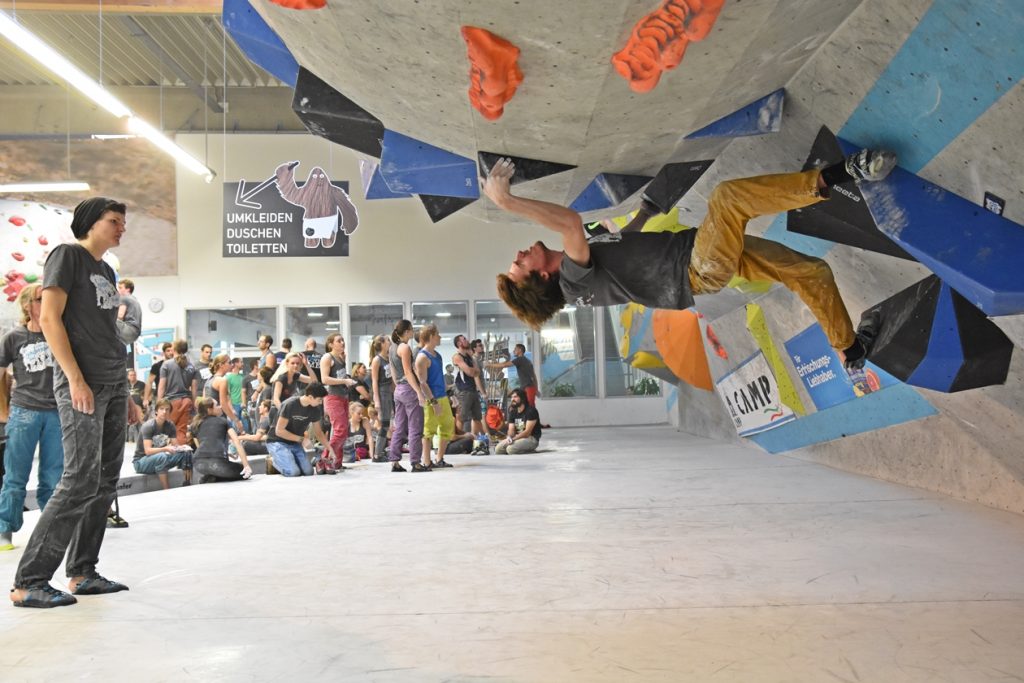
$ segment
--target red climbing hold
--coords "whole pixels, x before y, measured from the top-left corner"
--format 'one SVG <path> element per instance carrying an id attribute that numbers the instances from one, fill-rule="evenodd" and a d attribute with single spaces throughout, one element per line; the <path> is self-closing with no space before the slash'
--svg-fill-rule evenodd
<path id="1" fill-rule="evenodd" d="M 470 87 L 468 92 L 470 103 L 488 120 L 496 120 L 502 116 L 504 105 L 512 99 L 518 86 L 523 80 L 523 75 L 517 64 L 520 49 L 510 42 L 484 29 L 470 26 L 462 26 L 461 33 L 467 45 L 467 53 L 470 63 Z"/>
<path id="2" fill-rule="evenodd" d="M 617 72 L 628 81 L 631 89 L 636 92 L 648 92 L 656 86 L 663 71 L 675 68 L 681 61 L 689 42 L 702 40 L 709 34 L 726 0 L 664 0 L 660 8 L 647 15 L 636 24 L 625 47 L 611 58 Z"/>
<path id="3" fill-rule="evenodd" d="M 18 227 L 24 226 L 26 224 L 26 220 L 24 218 L 17 216 L 13 216 L 9 218 L 9 222 Z"/>
<path id="4" fill-rule="evenodd" d="M 43 246 L 47 246 L 48 244 L 48 239 L 44 236 L 40 235 L 38 239 L 39 244 Z"/>
<path id="5" fill-rule="evenodd" d="M 269 0 L 273 3 L 289 9 L 302 10 L 313 10 L 320 9 L 326 6 L 326 0 Z"/>
<path id="6" fill-rule="evenodd" d="M 11 256 L 17 261 L 23 261 L 25 258 L 24 254 L 23 254 L 19 252 L 12 252 Z"/>

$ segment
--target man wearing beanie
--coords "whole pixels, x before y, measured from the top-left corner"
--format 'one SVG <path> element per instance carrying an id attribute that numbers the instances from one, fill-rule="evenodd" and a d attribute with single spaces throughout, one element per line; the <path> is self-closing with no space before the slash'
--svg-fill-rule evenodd
<path id="1" fill-rule="evenodd" d="M 105 530 L 107 511 L 113 499 L 123 459 L 128 395 L 124 370 L 124 349 L 116 325 L 119 301 L 113 269 L 101 258 L 108 250 L 118 246 L 125 231 L 125 204 L 97 196 L 81 202 L 75 209 L 71 227 L 77 243 L 59 245 L 49 254 L 44 269 L 40 323 L 57 365 L 54 372 L 54 390 L 62 429 L 65 460 L 63 477 L 39 519 L 20 562 L 10 596 L 14 606 L 47 608 L 75 604 L 75 596 L 52 587 L 49 583 L 67 552 L 66 573 L 73 595 L 96 595 L 127 590 L 126 585 L 101 577 L 96 568 Z"/>

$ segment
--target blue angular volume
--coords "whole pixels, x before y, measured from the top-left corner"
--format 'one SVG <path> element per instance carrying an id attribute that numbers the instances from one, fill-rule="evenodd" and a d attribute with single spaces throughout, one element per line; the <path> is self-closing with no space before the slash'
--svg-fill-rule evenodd
<path id="1" fill-rule="evenodd" d="M 907 379 L 908 384 L 944 392 L 949 392 L 964 361 L 964 353 L 959 333 L 957 317 L 954 309 L 952 292 L 947 284 L 942 283 L 939 293 L 925 356 Z"/>
<path id="2" fill-rule="evenodd" d="M 1024 279 L 1020 274 L 1020 260 L 1024 250 L 1024 227 L 985 209 L 977 204 L 925 180 L 897 166 L 884 182 L 862 183 L 859 188 L 879 230 L 990 317 L 1024 313 Z M 839 138 L 846 154 L 857 149 L 854 145 Z"/>
<path id="3" fill-rule="evenodd" d="M 392 192 L 433 195 L 450 197 L 479 198 L 479 186 L 476 161 L 390 130 L 385 130 L 383 138 L 383 148 L 380 165 L 380 172 Z"/>
<path id="4" fill-rule="evenodd" d="M 785 90 L 781 88 L 739 109 L 684 137 L 684 139 L 719 137 L 735 137 L 759 135 L 778 132 L 781 128 Z"/>
<path id="5" fill-rule="evenodd" d="M 380 172 L 379 165 L 373 162 L 365 160 L 360 160 L 360 172 L 364 194 L 364 198 L 368 200 L 402 198 L 407 198 L 413 196 L 408 193 L 399 193 L 391 191 Z"/>
<path id="6" fill-rule="evenodd" d="M 252 7 L 248 0 L 224 0 L 222 12 L 222 21 L 224 28 L 238 46 L 253 63 L 270 73 L 276 78 L 294 88 L 297 80 L 299 65 L 283 41 Z"/>
<path id="7" fill-rule="evenodd" d="M 610 208 L 623 202 L 648 184 L 653 179 L 649 176 L 603 173 L 597 176 L 577 197 L 569 207 L 581 213 L 590 211 Z"/>

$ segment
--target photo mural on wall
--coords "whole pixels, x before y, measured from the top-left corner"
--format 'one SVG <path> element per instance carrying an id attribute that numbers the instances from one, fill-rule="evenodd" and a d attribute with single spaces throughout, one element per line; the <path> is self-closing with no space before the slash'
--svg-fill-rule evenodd
<path id="1" fill-rule="evenodd" d="M 175 164 L 171 157 L 153 153 L 151 143 L 141 139 L 91 140 L 65 141 L 0 141 L 0 183 L 77 180 L 89 183 L 91 190 L 84 192 L 55 192 L 8 194 L 0 197 L 4 202 L 3 233 L 0 237 L 5 248 L 1 265 L 5 274 L 18 264 L 17 270 L 29 272 L 27 262 L 12 263 L 12 239 L 25 246 L 24 239 L 34 240 L 43 234 L 54 246 L 55 235 L 66 229 L 67 242 L 73 240 L 70 229 L 71 212 L 78 203 L 91 196 L 104 196 L 124 202 L 127 207 L 127 231 L 115 253 L 121 265 L 120 274 L 126 277 L 177 275 L 177 246 Z M 18 227 L 7 221 L 14 216 L 21 216 L 31 227 L 31 231 L 22 227 L 16 234 L 9 231 Z M 45 210 L 29 215 L 25 207 L 43 205 Z"/>
<path id="2" fill-rule="evenodd" d="M 348 181 L 332 181 L 321 167 L 312 168 L 301 186 L 295 182 L 294 172 L 300 161 L 279 164 L 272 175 L 261 181 L 247 185 L 246 179 L 235 183 L 224 183 L 224 228 L 223 257 L 297 256 L 349 256 L 349 237 L 358 227 L 358 213 L 348 194 Z"/>

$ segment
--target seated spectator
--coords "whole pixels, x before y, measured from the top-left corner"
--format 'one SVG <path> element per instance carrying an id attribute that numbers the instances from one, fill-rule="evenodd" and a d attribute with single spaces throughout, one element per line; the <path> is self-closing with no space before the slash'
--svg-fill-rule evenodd
<path id="1" fill-rule="evenodd" d="M 185 485 L 191 485 L 191 452 L 188 447 L 179 445 L 175 426 L 169 419 L 172 403 L 166 399 L 159 399 L 155 405 L 155 417 L 142 425 L 133 460 L 133 467 L 138 474 L 157 474 L 164 490 L 170 487 L 167 472 L 175 467 L 180 467 L 185 473 Z"/>
<path id="2" fill-rule="evenodd" d="M 455 419 L 454 434 L 452 438 L 448 443 L 446 449 L 446 454 L 470 454 L 474 449 L 475 438 L 473 434 L 467 432 L 459 421 Z M 458 399 L 453 396 L 451 399 L 451 408 L 455 416 L 458 411 Z M 439 437 L 435 436 L 435 440 L 439 442 Z M 440 444 L 435 443 L 435 448 Z"/>
<path id="3" fill-rule="evenodd" d="M 197 448 L 194 455 L 194 468 L 196 473 L 200 475 L 199 483 L 211 483 L 219 481 L 235 481 L 251 478 L 252 472 L 244 448 L 230 422 L 224 417 L 222 409 L 215 399 L 203 397 L 196 401 L 197 414 L 191 424 L 190 429 L 197 442 Z M 234 446 L 241 462 L 237 463 L 229 460 L 227 452 L 229 439 Z"/>
<path id="4" fill-rule="evenodd" d="M 136 370 L 130 368 L 127 372 L 129 394 L 131 399 L 128 403 L 128 441 L 137 441 L 137 436 L 138 428 L 144 420 L 143 400 L 143 396 L 146 384 L 138 379 Z"/>
<path id="5" fill-rule="evenodd" d="M 369 458 L 369 445 L 373 443 L 371 423 L 362 404 L 354 401 L 349 407 L 349 428 L 348 435 L 343 445 L 343 462 L 350 463 Z M 341 470 L 341 463 L 336 463 L 335 467 Z"/>
<path id="6" fill-rule="evenodd" d="M 251 434 L 246 434 L 239 436 L 239 438 L 247 455 L 264 455 L 268 454 L 266 443 L 271 426 L 270 415 L 272 407 L 272 401 L 268 398 L 259 403 L 258 408 L 257 429 Z"/>
<path id="7" fill-rule="evenodd" d="M 305 446 L 307 442 L 305 435 L 307 428 L 312 427 L 315 437 L 325 446 L 328 462 L 337 462 L 341 455 L 335 452 L 324 434 L 320 423 L 322 418 L 322 404 L 328 390 L 320 383 L 306 384 L 304 393 L 300 396 L 294 396 L 286 400 L 281 406 L 275 420 L 271 419 L 272 429 L 267 438 L 267 446 L 274 468 L 285 476 L 290 477 L 314 474 L 314 470 L 306 453 Z"/>
<path id="8" fill-rule="evenodd" d="M 525 390 L 518 388 L 511 392 L 507 419 L 508 425 L 507 438 L 496 445 L 496 454 L 516 454 L 531 453 L 536 451 L 542 434 L 542 430 L 537 409 L 529 404 Z"/>

